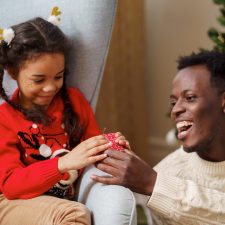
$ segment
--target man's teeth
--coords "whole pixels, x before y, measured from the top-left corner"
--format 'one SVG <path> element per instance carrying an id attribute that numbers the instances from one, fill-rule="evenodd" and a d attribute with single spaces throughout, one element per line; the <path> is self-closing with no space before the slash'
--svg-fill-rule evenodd
<path id="1" fill-rule="evenodd" d="M 191 126 L 193 123 L 189 121 L 181 121 L 183 122 L 178 122 L 176 125 L 176 126 L 178 130 L 184 127 Z"/>

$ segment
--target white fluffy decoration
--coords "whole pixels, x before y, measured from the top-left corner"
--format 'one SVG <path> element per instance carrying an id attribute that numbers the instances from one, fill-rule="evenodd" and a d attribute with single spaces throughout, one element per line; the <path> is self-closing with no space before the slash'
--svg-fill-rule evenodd
<path id="1" fill-rule="evenodd" d="M 4 29 L 3 32 L 2 36 L 4 41 L 5 41 L 9 46 L 12 40 L 15 36 L 15 34 L 12 28 L 7 28 L 9 29 Z"/>
<path id="2" fill-rule="evenodd" d="M 54 151 L 51 157 L 52 158 L 56 157 L 57 156 L 61 156 L 66 154 L 70 152 L 69 150 L 63 149 L 59 149 L 55 151 Z M 65 154 L 62 154 L 63 153 Z"/>
<path id="3" fill-rule="evenodd" d="M 51 148 L 45 144 L 41 144 L 40 148 L 39 146 L 39 151 L 41 155 L 47 158 L 47 157 L 51 156 L 52 152 Z"/>
<path id="4" fill-rule="evenodd" d="M 52 15 L 48 18 L 48 22 L 49 22 L 57 26 L 58 26 L 60 22 L 60 18 L 58 16 Z"/>

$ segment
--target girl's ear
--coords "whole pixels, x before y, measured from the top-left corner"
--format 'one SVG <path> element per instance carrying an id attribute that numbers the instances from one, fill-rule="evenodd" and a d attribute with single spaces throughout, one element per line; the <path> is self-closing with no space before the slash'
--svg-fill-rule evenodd
<path id="1" fill-rule="evenodd" d="M 16 79 L 16 75 L 15 70 L 11 67 L 7 67 L 6 72 L 7 70 L 7 72 L 10 76 L 11 78 L 15 80 Z"/>
<path id="2" fill-rule="evenodd" d="M 225 92 L 223 92 L 222 97 L 222 109 L 225 114 Z"/>

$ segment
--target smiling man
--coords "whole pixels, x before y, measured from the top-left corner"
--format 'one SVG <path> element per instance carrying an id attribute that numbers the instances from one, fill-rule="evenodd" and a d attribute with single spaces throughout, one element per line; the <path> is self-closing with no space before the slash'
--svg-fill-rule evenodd
<path id="1" fill-rule="evenodd" d="M 170 98 L 171 106 L 171 117 L 178 131 L 177 137 L 181 142 L 182 146 L 164 159 L 153 169 L 145 162 L 132 152 L 107 151 L 108 157 L 98 164 L 98 168 L 112 175 L 111 177 L 100 177 L 93 175 L 92 178 L 97 181 L 107 184 L 118 184 L 127 187 L 136 192 L 150 196 L 147 206 L 151 209 L 154 224 L 173 225 L 173 224 L 186 225 L 198 224 L 199 225 L 225 224 L 225 117 L 225 53 L 221 53 L 217 51 L 204 51 L 179 58 L 178 63 L 178 72 L 173 81 L 172 90 Z"/>

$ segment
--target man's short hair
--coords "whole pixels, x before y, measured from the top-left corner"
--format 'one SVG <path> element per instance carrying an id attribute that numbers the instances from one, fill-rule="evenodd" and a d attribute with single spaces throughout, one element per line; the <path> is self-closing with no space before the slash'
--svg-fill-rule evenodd
<path id="1" fill-rule="evenodd" d="M 212 85 L 216 87 L 220 93 L 225 91 L 225 53 L 216 50 L 208 51 L 204 50 L 197 53 L 193 53 L 189 55 L 186 56 L 182 56 L 178 58 L 178 64 L 177 69 L 180 70 L 185 69 L 185 68 L 194 66 L 201 65 L 205 66 L 207 68 L 211 75 L 211 79 L 210 80 Z"/>

